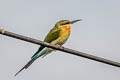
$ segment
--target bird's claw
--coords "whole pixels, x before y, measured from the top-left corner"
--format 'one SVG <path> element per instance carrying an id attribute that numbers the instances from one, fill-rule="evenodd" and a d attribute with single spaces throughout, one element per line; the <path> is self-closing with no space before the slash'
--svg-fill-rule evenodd
<path id="1" fill-rule="evenodd" d="M 3 35 L 5 33 L 5 29 L 2 29 L 1 33 L 2 32 Z"/>
<path id="2" fill-rule="evenodd" d="M 64 48 L 64 47 L 58 44 L 56 44 L 58 47 L 63 48 Z"/>

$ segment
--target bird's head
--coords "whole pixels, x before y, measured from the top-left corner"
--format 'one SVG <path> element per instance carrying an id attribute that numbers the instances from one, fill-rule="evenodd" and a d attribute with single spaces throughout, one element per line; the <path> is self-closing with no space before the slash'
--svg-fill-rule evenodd
<path id="1" fill-rule="evenodd" d="M 59 28 L 62 27 L 71 27 L 71 24 L 75 23 L 79 21 L 82 21 L 82 19 L 78 19 L 80 20 L 75 20 L 71 21 L 67 20 L 62 20 L 58 22 L 57 22 L 55 26 Z"/>

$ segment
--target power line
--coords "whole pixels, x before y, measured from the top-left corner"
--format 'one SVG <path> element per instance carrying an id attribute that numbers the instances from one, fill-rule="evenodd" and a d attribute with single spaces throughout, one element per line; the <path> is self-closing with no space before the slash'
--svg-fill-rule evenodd
<path id="1" fill-rule="evenodd" d="M 28 37 L 14 33 L 3 30 L 5 29 L 0 29 L 0 34 L 4 35 L 18 39 L 29 42 L 31 43 L 40 45 L 55 49 L 57 50 L 71 54 L 82 57 L 92 60 L 100 62 L 114 66 L 119 67 L 120 67 L 120 63 L 118 62 L 113 61 L 99 57 L 92 55 L 82 52 L 77 51 L 72 49 L 66 48 L 62 46 L 53 45 L 49 43 L 44 42 L 39 40 Z"/>

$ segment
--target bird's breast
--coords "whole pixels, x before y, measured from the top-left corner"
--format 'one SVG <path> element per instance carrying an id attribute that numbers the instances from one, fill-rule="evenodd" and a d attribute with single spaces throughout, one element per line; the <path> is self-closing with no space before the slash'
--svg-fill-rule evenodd
<path id="1" fill-rule="evenodd" d="M 61 26 L 61 30 L 59 35 L 60 37 L 60 41 L 59 39 L 60 44 L 64 44 L 67 40 L 69 38 L 70 32 L 70 27 L 68 26 Z"/>

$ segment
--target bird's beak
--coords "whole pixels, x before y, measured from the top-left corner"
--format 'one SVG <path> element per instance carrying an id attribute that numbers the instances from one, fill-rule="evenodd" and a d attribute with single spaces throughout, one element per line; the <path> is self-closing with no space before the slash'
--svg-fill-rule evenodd
<path id="1" fill-rule="evenodd" d="M 79 21 L 82 21 L 82 19 L 77 20 L 71 21 L 71 24 L 75 23 Z"/>

